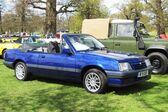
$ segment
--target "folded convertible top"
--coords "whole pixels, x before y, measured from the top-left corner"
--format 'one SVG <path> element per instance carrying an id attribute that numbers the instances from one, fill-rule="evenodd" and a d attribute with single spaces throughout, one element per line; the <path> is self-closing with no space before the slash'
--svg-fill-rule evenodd
<path id="1" fill-rule="evenodd" d="M 32 51 L 34 49 L 36 49 L 40 47 L 47 47 L 49 45 L 46 43 L 24 43 L 23 45 L 22 43 L 21 49 L 23 52 Z"/>

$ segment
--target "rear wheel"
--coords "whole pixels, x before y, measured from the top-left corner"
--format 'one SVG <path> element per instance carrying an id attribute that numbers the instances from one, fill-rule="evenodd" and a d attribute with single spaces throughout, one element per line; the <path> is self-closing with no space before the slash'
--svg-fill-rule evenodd
<path id="1" fill-rule="evenodd" d="M 30 77 L 30 75 L 27 70 L 27 65 L 26 67 L 25 63 L 21 62 L 18 62 L 15 66 L 15 75 L 18 80 L 25 81 L 29 79 Z"/>
<path id="2" fill-rule="evenodd" d="M 151 63 L 154 68 L 152 72 L 155 74 L 165 74 L 167 72 L 168 66 L 168 59 L 164 54 L 157 52 L 156 53 L 152 53 L 148 55 L 149 59 L 150 59 Z"/>
<path id="3" fill-rule="evenodd" d="M 105 74 L 100 70 L 96 69 L 91 69 L 87 71 L 84 76 L 83 80 L 83 84 L 86 90 L 91 93 L 99 93 L 97 94 L 105 92 L 107 79 Z"/>

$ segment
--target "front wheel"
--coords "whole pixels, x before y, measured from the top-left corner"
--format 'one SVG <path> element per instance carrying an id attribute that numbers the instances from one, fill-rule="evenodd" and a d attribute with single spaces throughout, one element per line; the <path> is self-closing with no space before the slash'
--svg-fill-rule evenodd
<path id="1" fill-rule="evenodd" d="M 83 80 L 83 84 L 86 90 L 91 93 L 97 93 L 97 94 L 105 92 L 107 79 L 105 73 L 104 74 L 101 70 L 95 69 L 91 69 L 87 71 L 84 76 Z"/>
<path id="2" fill-rule="evenodd" d="M 15 66 L 15 75 L 18 80 L 25 81 L 29 79 L 30 77 L 30 75 L 27 70 L 27 65 L 26 67 L 25 63 L 21 62 L 18 62 Z"/>
<path id="3" fill-rule="evenodd" d="M 149 60 L 150 58 L 151 63 L 154 68 L 152 72 L 155 74 L 165 74 L 167 72 L 168 66 L 168 59 L 164 54 L 157 52 L 156 53 L 152 53 L 148 55 Z"/>

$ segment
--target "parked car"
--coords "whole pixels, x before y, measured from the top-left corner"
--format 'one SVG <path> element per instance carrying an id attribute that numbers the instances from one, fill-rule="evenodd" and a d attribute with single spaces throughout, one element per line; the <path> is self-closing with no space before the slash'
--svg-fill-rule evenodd
<path id="1" fill-rule="evenodd" d="M 47 36 L 44 38 L 37 39 L 40 41 L 45 42 L 43 43 L 48 43 L 52 42 L 57 41 L 57 40 L 54 35 L 53 33 L 49 33 L 45 35 Z"/>
<path id="2" fill-rule="evenodd" d="M 136 21 L 132 20 L 121 20 L 99 19 L 87 19 L 83 21 L 82 29 L 82 33 L 88 33 L 96 37 L 98 37 L 98 39 L 105 39 L 100 41 L 102 42 L 113 51 L 118 51 L 127 52 L 138 53 L 148 57 L 150 59 L 151 63 L 154 67 L 153 71 L 152 72 L 156 74 L 166 74 L 168 70 L 168 40 L 163 39 L 159 38 L 150 38 L 145 26 L 142 22 L 138 21 L 136 26 L 135 26 L 134 22 Z M 143 48 L 140 48 L 139 43 L 138 45 L 139 42 L 144 44 Z M 161 34 L 162 38 L 166 38 L 166 36 Z M 140 35 L 133 35 L 134 31 L 135 33 Z M 136 32 L 134 26 L 137 30 Z M 142 40 L 141 42 L 138 40 Z"/>
<path id="3" fill-rule="evenodd" d="M 11 37 L 10 41 L 8 40 L 9 41 L 1 40 L 0 43 L 0 55 L 3 59 L 4 57 L 4 55 L 7 49 L 13 49 L 18 48 L 24 43 L 35 43 L 36 41 L 36 39 L 32 37 L 23 37 L 25 38 L 20 37 L 20 38 L 15 39 L 17 40 L 13 40 Z"/>
<path id="4" fill-rule="evenodd" d="M 88 92 L 95 93 L 100 93 L 104 92 L 107 86 L 113 86 L 120 87 L 132 85 L 138 83 L 143 82 L 150 79 L 151 75 L 151 71 L 152 67 L 149 60 L 146 57 L 134 54 L 115 52 L 107 50 L 105 46 L 93 37 L 93 36 L 85 34 L 62 34 L 62 40 L 60 44 L 52 42 L 48 45 L 43 46 L 43 45 L 39 46 L 28 44 L 20 49 L 7 50 L 4 57 L 5 60 L 4 63 L 6 66 L 15 70 L 15 75 L 18 80 L 24 81 L 29 79 L 31 75 L 54 78 L 65 80 L 70 80 L 82 82 L 85 88 Z"/>

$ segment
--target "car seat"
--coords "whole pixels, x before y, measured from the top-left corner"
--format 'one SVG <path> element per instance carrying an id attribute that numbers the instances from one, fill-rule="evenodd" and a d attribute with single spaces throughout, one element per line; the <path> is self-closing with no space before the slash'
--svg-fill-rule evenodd
<path id="1" fill-rule="evenodd" d="M 48 53 L 60 53 L 60 48 L 59 43 L 55 42 L 50 42 L 47 49 L 48 51 Z"/>

